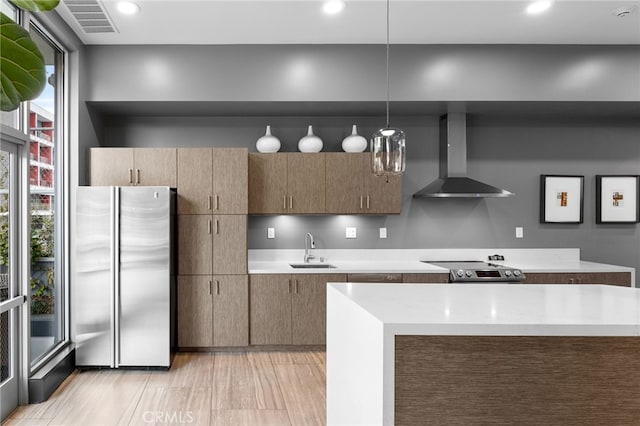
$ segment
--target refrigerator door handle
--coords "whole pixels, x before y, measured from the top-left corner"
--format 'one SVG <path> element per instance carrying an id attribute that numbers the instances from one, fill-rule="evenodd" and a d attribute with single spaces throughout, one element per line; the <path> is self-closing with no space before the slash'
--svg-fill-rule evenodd
<path id="1" fill-rule="evenodd" d="M 120 295 L 120 277 L 118 271 L 118 266 L 120 262 L 120 252 L 118 233 L 119 235 L 120 221 L 119 215 L 120 195 L 119 188 L 112 186 L 111 191 L 112 204 L 111 202 L 111 219 L 112 227 L 111 232 L 112 236 L 111 251 L 111 270 L 113 286 L 111 292 L 111 337 L 112 341 L 111 368 L 117 368 L 119 365 L 120 342 L 119 341 L 120 317 L 119 303 Z"/>

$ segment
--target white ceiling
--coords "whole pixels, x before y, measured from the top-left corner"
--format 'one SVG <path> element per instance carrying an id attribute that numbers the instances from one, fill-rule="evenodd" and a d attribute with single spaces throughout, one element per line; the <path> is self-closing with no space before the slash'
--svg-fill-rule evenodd
<path id="1" fill-rule="evenodd" d="M 57 10 L 85 44 L 381 44 L 385 42 L 385 20 L 386 4 L 384 0 L 347 0 L 347 7 L 341 14 L 330 16 L 322 13 L 322 0 L 290 0 L 286 1 L 250 0 L 221 1 L 215 0 L 136 0 L 141 10 L 136 16 L 123 16 L 116 11 L 116 0 L 99 0 L 116 29 L 116 33 L 86 34 L 71 15 L 63 0 Z M 516 0 L 490 1 L 475 0 L 467 1 L 449 0 L 443 1 L 393 0 L 390 4 L 390 40 L 394 44 L 640 44 L 640 1 L 609 0 L 597 1 L 556 0 L 551 9 L 534 17 L 524 12 L 528 1 Z M 616 17 L 614 11 L 628 6 L 633 12 L 625 18 Z"/>

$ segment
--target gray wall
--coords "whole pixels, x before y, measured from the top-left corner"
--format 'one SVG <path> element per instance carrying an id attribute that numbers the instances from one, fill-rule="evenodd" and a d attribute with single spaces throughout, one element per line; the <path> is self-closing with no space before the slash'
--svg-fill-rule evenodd
<path id="1" fill-rule="evenodd" d="M 595 225 L 595 174 L 640 174 L 640 124 L 616 120 L 543 119 L 470 116 L 468 120 L 468 172 L 470 176 L 515 192 L 515 197 L 503 199 L 413 199 L 412 194 L 438 177 L 438 116 L 394 118 L 394 124 L 406 131 L 408 160 L 403 189 L 403 212 L 398 216 L 252 216 L 249 221 L 249 248 L 302 248 L 304 232 L 313 232 L 319 248 L 364 248 L 561 247 L 579 247 L 585 260 L 640 267 L 640 237 L 637 225 Z M 339 151 L 340 142 L 349 132 L 351 124 L 358 124 L 363 135 L 368 136 L 384 121 L 382 117 L 120 117 L 111 119 L 105 127 L 105 146 L 239 146 L 255 151 L 255 140 L 264 133 L 265 124 L 272 124 L 274 134 L 281 138 L 284 151 L 295 151 L 298 138 L 304 135 L 307 123 L 315 125 L 316 131 L 325 141 L 325 151 Z M 539 224 L 539 174 L 576 174 L 585 176 L 585 223 L 577 225 Z M 358 238 L 354 240 L 344 238 L 345 226 L 357 226 Z M 276 227 L 276 239 L 266 239 L 267 227 Z M 388 239 L 378 239 L 378 227 L 387 227 Z M 515 226 L 524 227 L 524 239 L 515 239 Z"/>
<path id="2" fill-rule="evenodd" d="M 438 176 L 438 118 L 432 110 L 417 117 L 411 108 L 392 115 L 392 124 L 406 130 L 408 161 L 404 184 L 403 213 L 398 216 L 252 217 L 249 222 L 249 248 L 301 248 L 305 232 L 314 232 L 319 247 L 332 248 L 545 247 L 579 247 L 586 260 L 640 267 L 640 241 L 637 225 L 595 225 L 594 174 L 640 173 L 640 129 L 637 108 L 640 97 L 640 46 L 431 46 L 392 46 L 391 99 L 432 103 L 485 102 L 484 114 L 468 116 L 468 175 L 514 192 L 517 196 L 507 199 L 414 199 L 410 196 Z M 362 135 L 368 136 L 385 122 L 381 116 L 370 116 L 371 110 L 358 117 L 357 104 L 384 100 L 384 48 L 374 46 L 90 46 L 87 71 L 91 84 L 83 98 L 94 103 L 93 132 L 86 132 L 105 146 L 246 146 L 252 150 L 268 123 L 283 143 L 283 151 L 292 151 L 310 123 L 325 142 L 325 151 L 337 151 L 353 123 L 358 124 Z M 579 225 L 539 224 L 539 174 L 585 174 L 585 222 Z M 273 102 L 324 102 L 354 103 L 348 114 L 306 113 L 268 109 Z M 232 102 L 247 103 L 249 114 L 206 114 L 206 102 Z M 566 115 L 554 114 L 556 105 L 568 102 L 577 106 L 594 105 L 587 117 L 575 112 Z M 507 101 L 516 109 L 530 101 L 536 103 L 535 115 L 521 109 L 514 115 Z M 357 226 L 357 240 L 344 239 L 345 226 Z M 625 108 L 627 121 L 613 118 L 611 112 L 621 105 Z M 608 103 L 608 114 L 593 113 L 599 102 Z M 266 240 L 266 227 L 276 227 L 276 240 Z M 377 238 L 379 226 L 388 227 L 388 239 Z M 524 239 L 515 239 L 514 227 L 524 226 Z M 148 102 L 149 114 L 140 113 L 142 102 Z M 191 109 L 196 102 L 205 102 L 204 109 Z M 550 113 L 540 114 L 548 104 Z M 126 103 L 139 105 L 128 109 Z"/>
<path id="3" fill-rule="evenodd" d="M 385 99 L 385 48 L 379 45 L 236 45 L 232 46 L 91 46 L 89 50 L 90 66 L 87 70 L 93 85 L 86 99 L 97 102 L 138 101 L 188 102 L 207 101 L 373 101 Z M 391 49 L 390 81 L 392 100 L 412 101 L 640 101 L 640 46 L 569 46 L 475 45 L 471 46 L 429 45 L 394 45 Z"/>

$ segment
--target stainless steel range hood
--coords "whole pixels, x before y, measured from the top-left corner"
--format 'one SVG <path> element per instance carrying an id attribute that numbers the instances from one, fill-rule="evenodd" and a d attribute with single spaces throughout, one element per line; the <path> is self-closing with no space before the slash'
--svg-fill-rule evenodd
<path id="1" fill-rule="evenodd" d="M 514 195 L 513 193 L 467 177 L 466 113 L 449 113 L 440 118 L 440 139 L 439 143 L 440 157 L 440 178 L 431 183 L 413 195 L 414 198 L 429 197 L 449 197 L 472 198 L 497 197 L 506 197 Z"/>

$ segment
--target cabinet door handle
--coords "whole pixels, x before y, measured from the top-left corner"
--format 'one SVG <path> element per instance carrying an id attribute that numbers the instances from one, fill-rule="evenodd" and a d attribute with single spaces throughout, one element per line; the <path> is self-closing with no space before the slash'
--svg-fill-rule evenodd
<path id="1" fill-rule="evenodd" d="M 136 184 L 140 184 L 140 169 L 136 169 Z"/>
<path id="2" fill-rule="evenodd" d="M 215 210 L 217 211 L 219 208 L 219 196 L 217 195 L 215 195 Z"/>
<path id="3" fill-rule="evenodd" d="M 366 198 L 367 202 L 366 200 L 366 205 L 367 209 L 370 209 L 370 198 L 367 194 Z"/>
<path id="4" fill-rule="evenodd" d="M 215 234 L 218 235 L 219 233 L 219 223 L 218 219 L 215 219 Z"/>
<path id="5" fill-rule="evenodd" d="M 219 280 L 216 280 L 216 295 L 219 295 L 220 293 L 220 289 Z"/>
<path id="6" fill-rule="evenodd" d="M 212 293 L 212 281 L 210 280 L 208 281 L 209 287 L 209 295 L 213 294 Z"/>
<path id="7" fill-rule="evenodd" d="M 286 195 L 283 195 L 283 209 L 285 210 L 287 209 L 286 200 Z"/>
<path id="8" fill-rule="evenodd" d="M 290 295 L 292 291 L 291 284 L 291 279 L 289 279 L 288 282 L 288 292 Z"/>
<path id="9" fill-rule="evenodd" d="M 212 208 L 212 198 L 210 194 L 208 197 L 207 195 L 207 210 L 211 210 Z"/>
<path id="10" fill-rule="evenodd" d="M 130 168 L 129 171 L 129 183 L 132 184 L 133 184 L 133 169 Z"/>
<path id="11" fill-rule="evenodd" d="M 293 200 L 292 202 L 293 197 L 291 196 L 289 196 L 289 209 L 293 209 Z"/>
<path id="12" fill-rule="evenodd" d="M 208 234 L 211 234 L 212 232 L 212 224 L 211 220 L 208 220 Z"/>
<path id="13" fill-rule="evenodd" d="M 363 209 L 363 196 L 360 196 L 360 209 Z"/>
<path id="14" fill-rule="evenodd" d="M 575 283 L 575 279 L 573 278 L 569 278 L 569 284 L 573 284 Z"/>
<path id="15" fill-rule="evenodd" d="M 298 291 L 298 281 L 299 280 L 295 279 L 295 289 L 294 293 L 296 293 L 297 295 Z"/>

